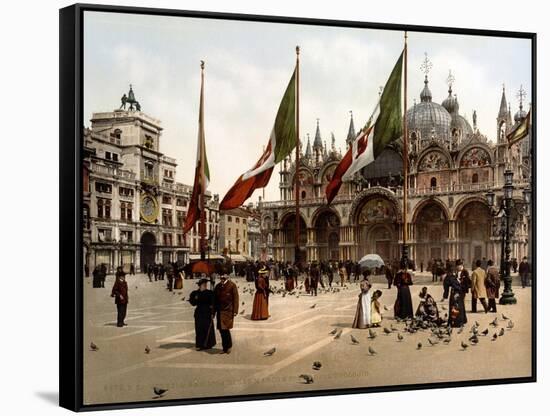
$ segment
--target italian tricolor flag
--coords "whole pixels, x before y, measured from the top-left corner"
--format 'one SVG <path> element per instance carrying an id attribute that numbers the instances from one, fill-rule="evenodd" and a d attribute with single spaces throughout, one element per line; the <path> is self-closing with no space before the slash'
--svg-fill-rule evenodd
<path id="1" fill-rule="evenodd" d="M 402 135 L 402 107 L 401 103 L 402 95 L 402 74 L 403 52 L 396 63 L 385 86 L 373 113 L 365 126 L 361 130 L 336 168 L 332 178 L 326 189 L 327 204 L 330 204 L 336 196 L 343 182 L 351 179 L 354 174 L 375 160 L 388 144 Z"/>
<path id="2" fill-rule="evenodd" d="M 201 70 L 200 108 L 199 109 L 199 121 L 196 164 L 194 184 L 188 211 L 183 229 L 183 233 L 186 234 L 200 218 L 201 210 L 201 203 L 200 198 L 204 197 L 204 193 L 205 193 L 210 181 L 210 175 L 206 151 L 204 127 L 204 98 L 203 94 L 204 80 L 204 74 Z"/>
<path id="3" fill-rule="evenodd" d="M 290 154 L 296 145 L 296 115 L 295 111 L 296 101 L 296 69 L 292 76 L 281 101 L 270 136 L 269 141 L 262 155 L 252 168 L 240 176 L 227 193 L 220 204 L 220 210 L 228 210 L 236 208 L 242 205 L 252 194 L 256 189 L 265 187 L 269 182 L 274 166 Z"/>

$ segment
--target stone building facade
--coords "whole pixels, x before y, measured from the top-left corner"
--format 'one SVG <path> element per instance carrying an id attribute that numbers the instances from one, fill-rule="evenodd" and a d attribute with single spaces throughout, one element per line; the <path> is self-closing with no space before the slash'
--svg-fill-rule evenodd
<path id="1" fill-rule="evenodd" d="M 484 257 L 500 261 L 500 243 L 485 195 L 490 190 L 495 191 L 497 202 L 502 196 L 503 174 L 508 166 L 514 173 L 514 198 L 522 199 L 522 191 L 530 187 L 531 171 L 531 153 L 530 136 L 507 151 L 506 134 L 527 115 L 520 99 L 520 110 L 513 116 L 503 88 L 501 100 L 496 119 L 495 138 L 491 141 L 478 130 L 476 111 L 472 115 L 472 125 L 459 111 L 459 101 L 449 81 L 447 98 L 440 104 L 433 101 L 427 73 L 419 101 L 407 110 L 408 135 L 409 192 L 407 210 L 410 258 L 425 264 L 432 258 L 450 259 L 463 258 L 467 264 Z M 367 253 L 377 253 L 387 260 L 399 258 L 403 223 L 403 140 L 399 139 L 388 146 L 378 158 L 351 181 L 343 184 L 339 194 L 330 206 L 326 205 L 325 189 L 342 156 L 336 149 L 334 133 L 330 149 L 322 139 L 319 121 L 312 146 L 309 139 L 300 149 L 302 156 L 298 167 L 290 157 L 282 163 L 280 169 L 280 200 L 260 203 L 263 253 L 270 253 L 274 259 L 285 261 L 294 259 L 295 223 L 295 181 L 300 183 L 300 248 L 306 260 L 357 260 Z M 518 217 L 512 240 L 512 259 L 529 255 L 529 219 L 527 214 Z M 356 134 L 352 115 L 346 139 L 348 147 Z"/>
<path id="2" fill-rule="evenodd" d="M 90 126 L 83 131 L 84 151 L 83 174 L 84 261 L 85 269 L 91 271 L 97 264 L 106 264 L 110 272 L 121 264 L 127 271 L 131 263 L 135 265 L 137 271 L 143 270 L 144 266 L 151 263 L 187 262 L 189 252 L 199 252 L 198 226 L 184 237 L 182 230 L 193 187 L 175 181 L 177 160 L 162 153 L 160 144 L 162 133 L 161 122 L 143 112 L 139 106 L 105 112 L 93 113 Z M 219 233 L 219 197 L 208 193 L 206 202 L 207 212 L 207 236 L 214 246 L 213 250 L 217 251 L 217 237 Z M 131 87 L 127 97 L 135 97 Z"/>

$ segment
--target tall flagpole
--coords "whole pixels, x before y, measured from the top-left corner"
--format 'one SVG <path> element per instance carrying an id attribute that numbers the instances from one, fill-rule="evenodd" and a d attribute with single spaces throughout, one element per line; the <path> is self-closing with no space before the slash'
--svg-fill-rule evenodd
<path id="1" fill-rule="evenodd" d="M 295 181 L 295 257 L 294 255 L 296 263 L 300 262 L 300 213 L 300 190 L 298 174 L 299 174 L 300 158 L 299 110 L 299 61 L 300 47 L 296 45 L 296 92 L 295 113 L 296 121 L 295 119 L 296 135 L 296 153 L 294 183 Z"/>
<path id="2" fill-rule="evenodd" d="M 206 256 L 205 254 L 206 250 L 206 223 L 205 200 L 205 189 L 204 166 L 201 165 L 200 169 L 201 173 L 200 188 L 201 186 L 200 201 L 200 220 L 199 224 L 200 246 L 200 256 L 202 261 L 204 261 Z M 201 84 L 200 107 L 200 126 L 201 130 L 204 129 L 203 101 L 204 69 L 204 61 L 201 61 Z M 201 150 L 200 148 L 201 155 L 199 163 L 203 163 L 205 159 L 204 141 L 200 139 Z"/>
<path id="3" fill-rule="evenodd" d="M 404 79 L 403 88 L 404 92 L 403 101 L 403 164 L 404 175 L 403 196 L 403 232 L 402 255 L 402 261 L 404 261 L 407 268 L 408 268 L 409 255 L 408 248 L 408 229 L 407 210 L 408 188 L 409 187 L 408 180 L 408 138 L 407 115 L 407 55 L 408 51 L 407 40 L 408 36 L 406 30 L 404 33 L 404 62 L 403 73 Z"/>

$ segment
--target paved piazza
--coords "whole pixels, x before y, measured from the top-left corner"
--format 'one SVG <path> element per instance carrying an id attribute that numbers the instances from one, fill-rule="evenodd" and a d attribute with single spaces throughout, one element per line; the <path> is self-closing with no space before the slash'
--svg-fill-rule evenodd
<path id="1" fill-rule="evenodd" d="M 385 336 L 382 328 L 376 329 L 378 336 L 372 340 L 367 337 L 368 331 L 351 328 L 359 291 L 357 283 L 349 283 L 338 292 L 324 293 L 322 289 L 316 298 L 305 294 L 283 297 L 281 293 L 270 296 L 270 319 L 266 321 L 250 321 L 254 286 L 240 278 L 234 279 L 239 288 L 241 307 L 246 312 L 237 316 L 232 334 L 234 346 L 231 355 L 219 354 L 222 340 L 216 331 L 217 344 L 212 351 L 198 352 L 194 349 L 193 308 L 185 299 L 196 286 L 193 280 L 184 280 L 184 289 L 172 293 L 166 290 L 166 280 L 150 283 L 145 275 L 127 276 L 130 299 L 126 328 L 116 328 L 116 308 L 110 294 L 114 276 L 108 276 L 105 289 L 92 289 L 90 279 L 85 280 L 84 363 L 84 403 L 126 402 L 152 400 L 154 386 L 168 389 L 164 399 L 277 392 L 285 392 L 446 381 L 474 380 L 529 376 L 531 367 L 531 289 L 513 286 L 519 304 L 512 306 L 499 306 L 497 329 L 488 325 L 496 316 L 482 313 L 468 314 L 468 323 L 462 335 L 454 332 L 450 344 L 429 345 L 429 331 L 410 334 L 402 332 L 403 325 L 394 321 L 392 307 L 396 294 L 395 287 L 388 291 L 382 277 L 374 277 L 374 288 L 383 290 L 381 301 L 388 309 L 384 315 L 383 326 L 398 328 L 405 339 L 399 343 L 396 332 Z M 442 287 L 440 283 L 432 285 L 430 275 L 417 276 L 411 290 L 415 309 L 421 286 L 425 284 L 435 299 L 442 299 Z M 490 328 L 489 336 L 480 338 L 479 344 L 462 351 L 461 341 L 467 341 L 469 329 L 477 319 L 481 329 Z M 493 342 L 490 335 L 507 326 L 500 313 L 510 316 L 516 326 Z M 304 384 L 299 374 L 308 374 L 314 377 L 314 384 Z M 329 334 L 335 327 L 342 330 L 341 339 L 335 339 Z M 321 361 L 322 367 L 318 372 L 312 369 L 313 361 Z M 439 303 L 441 315 L 447 313 L 447 302 Z M 264 352 L 276 346 L 275 355 L 263 356 Z M 89 349 L 90 341 L 100 347 L 97 352 Z M 271 282 L 275 290 L 283 285 L 282 281 Z M 368 346 L 375 348 L 376 355 L 369 355 Z M 352 344 L 350 334 L 357 338 L 359 345 Z M 466 299 L 466 309 L 470 310 L 470 295 Z M 422 350 L 417 350 L 417 342 L 423 342 Z M 146 345 L 152 350 L 148 355 L 144 352 Z"/>

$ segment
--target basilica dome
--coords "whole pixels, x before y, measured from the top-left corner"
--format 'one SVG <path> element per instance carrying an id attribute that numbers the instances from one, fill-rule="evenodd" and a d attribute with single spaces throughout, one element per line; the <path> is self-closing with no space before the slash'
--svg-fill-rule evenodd
<path id="1" fill-rule="evenodd" d="M 450 134 L 451 116 L 447 110 L 441 105 L 432 101 L 432 95 L 428 85 L 427 76 L 424 81 L 424 87 L 420 95 L 421 102 L 415 104 L 407 110 L 407 123 L 409 132 L 419 132 L 421 140 L 428 140 L 434 133 L 436 137 L 445 140 L 449 140 Z"/>

